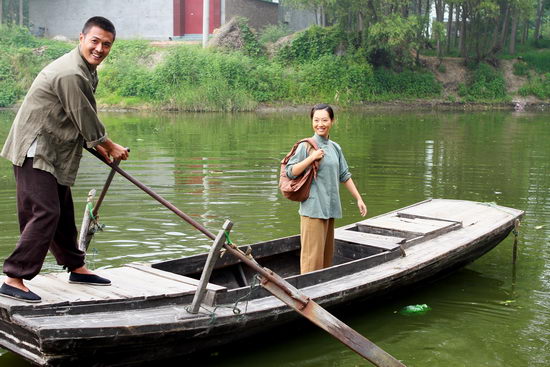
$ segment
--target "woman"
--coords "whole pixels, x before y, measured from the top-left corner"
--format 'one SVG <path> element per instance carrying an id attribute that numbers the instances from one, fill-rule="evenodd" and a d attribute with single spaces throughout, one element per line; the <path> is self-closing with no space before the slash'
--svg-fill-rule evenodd
<path id="1" fill-rule="evenodd" d="M 314 138 L 318 145 L 319 150 L 313 150 L 309 144 L 301 143 L 295 154 L 289 161 L 286 168 L 287 176 L 292 179 L 297 178 L 317 160 L 320 161 L 317 177 L 312 183 L 309 198 L 301 203 L 299 213 L 301 217 L 301 261 L 300 266 L 302 274 L 327 267 L 332 265 L 334 246 L 334 219 L 342 217 L 338 182 L 343 183 L 357 201 L 357 205 L 362 216 L 367 215 L 367 208 L 352 179 L 342 150 L 338 144 L 329 139 L 329 133 L 335 122 L 333 109 L 329 105 L 319 104 L 313 107 L 310 114 L 314 134 Z"/>

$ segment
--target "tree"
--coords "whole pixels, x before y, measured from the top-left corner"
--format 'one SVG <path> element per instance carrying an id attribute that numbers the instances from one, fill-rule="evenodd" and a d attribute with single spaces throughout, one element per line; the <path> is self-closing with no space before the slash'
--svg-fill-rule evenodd
<path id="1" fill-rule="evenodd" d="M 535 41 L 540 39 L 541 37 L 541 29 L 542 19 L 544 12 L 544 0 L 538 0 L 537 6 L 536 19 L 535 26 L 534 39 Z"/>
<path id="2" fill-rule="evenodd" d="M 444 32 L 444 27 L 443 25 L 445 8 L 443 0 L 435 0 L 436 21 L 432 25 L 432 32 L 436 42 L 436 48 L 438 57 L 442 57 L 442 47 L 441 43 L 443 38 Z"/>
<path id="3" fill-rule="evenodd" d="M 348 35 L 354 46 L 363 47 L 371 52 L 370 57 L 377 63 L 389 55 L 396 56 L 403 55 L 402 60 L 396 63 L 401 67 L 407 64 L 404 50 L 416 51 L 417 59 L 420 51 L 434 44 L 440 57 L 451 52 L 451 48 L 458 48 L 461 56 L 468 59 L 473 58 L 477 61 L 496 61 L 497 55 L 506 49 L 513 54 L 516 50 L 517 41 L 525 42 L 531 29 L 536 40 L 540 38 L 543 27 L 545 9 L 550 7 L 550 0 L 284 0 L 284 3 L 323 12 L 328 24 L 336 25 Z M 412 43 L 408 46 L 398 42 L 389 44 L 377 43 L 398 39 L 406 24 L 415 31 L 415 35 L 402 37 Z M 435 20 L 429 19 L 435 9 Z M 382 29 L 385 27 L 396 27 L 401 29 Z M 391 64 L 392 60 L 386 59 L 386 62 Z M 444 26 L 445 17 L 448 23 Z M 395 20 L 401 18 L 401 23 Z"/>
<path id="4" fill-rule="evenodd" d="M 22 26 L 24 25 L 24 12 L 25 4 L 28 3 L 28 0 L 8 0 L 5 2 L 2 0 L 0 0 L 0 23 L 15 24 Z"/>
<path id="5" fill-rule="evenodd" d="M 19 0 L 19 15 L 18 13 L 19 25 L 22 26 L 23 26 L 24 22 L 23 7 L 23 0 Z"/>
<path id="6" fill-rule="evenodd" d="M 509 53 L 511 54 L 515 54 L 516 48 L 516 43 L 517 29 L 519 18 L 519 11 L 520 10 L 515 7 L 513 7 L 512 12 L 512 21 L 510 33 L 509 49 Z"/>
<path id="7" fill-rule="evenodd" d="M 451 1 L 448 6 L 449 9 L 448 13 L 447 30 L 447 38 L 446 51 L 447 55 L 450 51 L 451 46 L 454 33 L 453 30 L 453 15 L 454 5 Z"/>
<path id="8" fill-rule="evenodd" d="M 398 70 L 413 66 L 412 50 L 417 50 L 417 56 L 420 43 L 417 37 L 419 29 L 423 29 L 423 23 L 419 21 L 420 17 L 415 17 L 403 18 L 399 15 L 394 15 L 386 17 L 380 22 L 373 25 L 369 30 L 368 38 L 367 42 L 368 46 L 368 51 L 371 56 L 371 62 L 376 66 L 382 65 L 391 66 Z"/>

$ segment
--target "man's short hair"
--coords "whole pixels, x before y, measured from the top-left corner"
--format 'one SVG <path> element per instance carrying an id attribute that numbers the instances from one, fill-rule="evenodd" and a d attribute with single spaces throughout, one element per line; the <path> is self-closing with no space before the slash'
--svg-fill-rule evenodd
<path id="1" fill-rule="evenodd" d="M 103 17 L 99 16 L 94 16 L 87 20 L 83 27 L 82 32 L 84 35 L 94 26 L 96 26 L 104 30 L 113 34 L 114 38 L 116 37 L 116 32 L 114 24 L 109 20 Z"/>

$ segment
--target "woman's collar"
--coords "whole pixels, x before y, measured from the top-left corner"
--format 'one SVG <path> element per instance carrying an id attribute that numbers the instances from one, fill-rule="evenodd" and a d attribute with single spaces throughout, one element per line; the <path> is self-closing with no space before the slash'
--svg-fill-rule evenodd
<path id="1" fill-rule="evenodd" d="M 328 138 L 323 137 L 319 135 L 316 132 L 314 135 L 315 140 L 316 140 L 321 143 L 325 143 L 325 144 L 329 142 L 330 137 Z"/>

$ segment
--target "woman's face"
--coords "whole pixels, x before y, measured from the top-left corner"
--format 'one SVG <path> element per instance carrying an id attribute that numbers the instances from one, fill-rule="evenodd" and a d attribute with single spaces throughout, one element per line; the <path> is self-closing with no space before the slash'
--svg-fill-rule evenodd
<path id="1" fill-rule="evenodd" d="M 330 117 L 328 111 L 324 110 L 315 110 L 312 120 L 312 126 L 315 133 L 320 136 L 325 138 L 329 138 L 329 132 L 333 124 L 333 120 Z"/>

